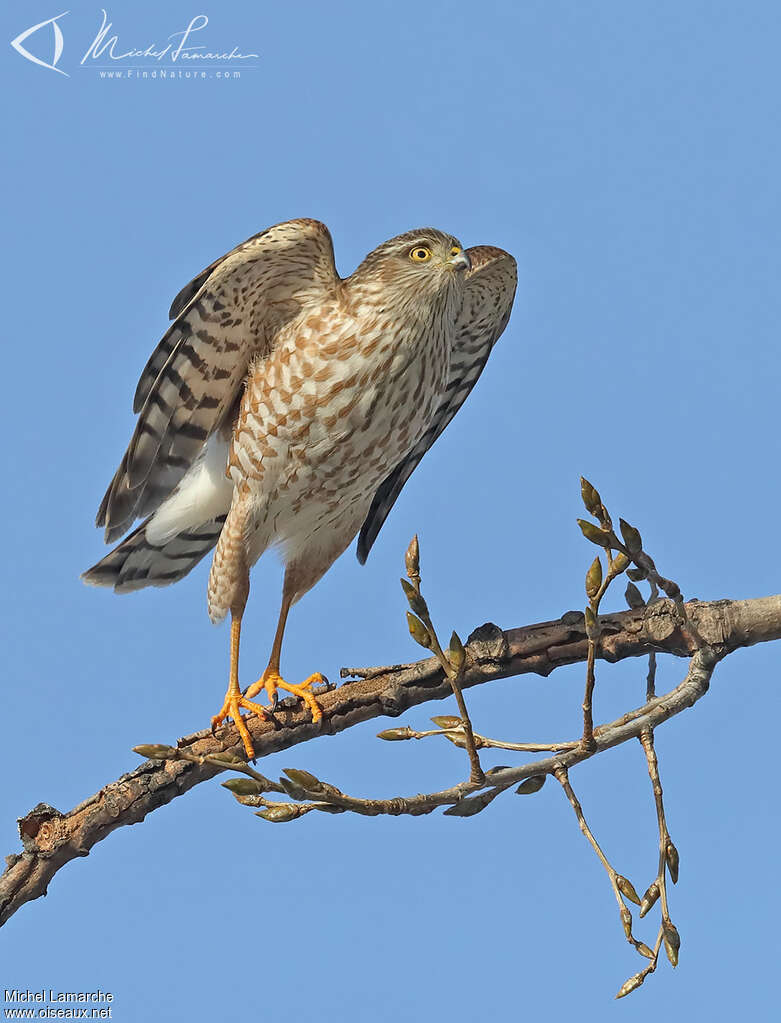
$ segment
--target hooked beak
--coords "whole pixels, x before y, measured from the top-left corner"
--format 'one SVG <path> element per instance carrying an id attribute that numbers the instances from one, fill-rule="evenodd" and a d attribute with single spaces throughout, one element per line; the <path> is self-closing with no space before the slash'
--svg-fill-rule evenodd
<path id="1" fill-rule="evenodd" d="M 458 253 L 452 256 L 446 261 L 446 265 L 451 269 L 456 270 L 467 270 L 471 269 L 471 262 L 468 255 L 464 250 L 460 250 Z"/>

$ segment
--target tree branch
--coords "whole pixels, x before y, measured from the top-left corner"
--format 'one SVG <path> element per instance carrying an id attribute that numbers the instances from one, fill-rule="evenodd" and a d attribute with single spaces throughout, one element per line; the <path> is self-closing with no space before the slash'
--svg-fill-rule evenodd
<path id="1" fill-rule="evenodd" d="M 73 858 L 88 855 L 91 848 L 119 827 L 139 822 L 154 810 L 223 771 L 218 765 L 207 761 L 149 760 L 64 814 L 46 804 L 40 804 L 18 822 L 25 852 L 7 857 L 7 868 L 0 880 L 0 925 L 26 902 L 44 895 L 54 874 Z M 682 697 L 674 712 L 684 709 L 704 692 L 715 663 L 738 648 L 781 638 L 781 595 L 751 600 L 685 604 L 685 621 L 679 605 L 667 599 L 633 611 L 601 616 L 598 658 L 612 662 L 660 651 L 693 659 L 686 680 L 673 691 Z M 290 699 L 279 705 L 276 724 L 254 718 L 246 719 L 259 758 L 326 734 L 333 734 L 380 715 L 397 716 L 410 707 L 452 695 L 451 684 L 435 657 L 409 665 L 355 672 L 367 676 L 317 696 L 326 716 L 320 727 L 313 725 L 306 710 Z M 562 665 L 585 661 L 589 651 L 582 613 L 572 611 L 559 620 L 501 632 L 494 624 L 481 627 L 468 638 L 466 667 L 460 682 L 463 689 L 499 679 L 530 673 L 546 676 Z M 205 730 L 179 740 L 178 747 L 199 758 L 226 752 L 241 756 L 243 746 L 233 725 L 222 728 L 215 737 Z M 629 714 L 597 736 L 596 747 L 589 755 L 637 736 L 646 724 L 647 706 Z M 571 749 L 544 763 L 552 771 L 554 762 L 569 767 L 586 756 Z M 512 769 L 512 779 L 541 773 L 542 762 Z M 653 726 L 665 719 L 664 696 L 654 698 Z M 708 651 L 697 652 L 694 634 L 708 645 Z M 511 771 L 500 780 L 509 784 Z"/>

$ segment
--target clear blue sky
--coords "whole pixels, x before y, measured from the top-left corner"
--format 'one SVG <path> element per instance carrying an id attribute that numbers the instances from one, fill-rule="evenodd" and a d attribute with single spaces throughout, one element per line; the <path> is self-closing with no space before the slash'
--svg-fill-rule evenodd
<path id="1" fill-rule="evenodd" d="M 0 745 L 0 853 L 18 850 L 15 819 L 43 799 L 64 811 L 137 763 L 133 744 L 171 740 L 204 726 L 223 698 L 227 666 L 227 631 L 212 629 L 205 614 L 206 563 L 175 588 L 121 597 L 82 586 L 77 575 L 104 551 L 92 518 L 132 428 L 131 399 L 139 371 L 165 328 L 169 300 L 200 268 L 253 232 L 288 217 L 316 216 L 330 225 L 342 274 L 384 238 L 425 223 L 515 254 L 521 279 L 513 318 L 473 396 L 407 486 L 364 569 L 350 551 L 292 613 L 283 666 L 288 676 L 415 658 L 397 580 L 409 536 L 420 532 L 426 592 L 443 631 L 494 621 L 505 627 L 556 617 L 583 604 L 582 577 L 593 553 L 578 535 L 579 473 L 588 474 L 613 509 L 641 527 L 649 551 L 690 597 L 748 597 L 778 592 L 781 155 L 779 136 L 781 9 L 773 2 L 490 2 L 116 4 L 108 11 L 122 46 L 144 48 L 208 13 L 208 43 L 261 55 L 239 81 L 108 81 L 77 63 L 100 25 L 100 6 L 73 0 L 61 24 L 65 76 L 26 61 L 7 44 L 25 28 L 61 12 L 54 2 L 11 0 L 1 12 L 5 113 L 3 321 L 3 741 Z M 670 824 L 683 864 L 671 911 L 683 938 L 679 970 L 664 965 L 630 1000 L 610 1000 L 639 962 L 624 941 L 610 888 L 556 785 L 524 801 L 509 795 L 476 819 L 371 820 L 316 815 L 283 827 L 263 824 L 212 782 L 110 838 L 56 876 L 47 897 L 25 907 L 0 934 L 0 987 L 113 990 L 115 1020 L 373 1020 L 622 1014 L 624 1019 L 770 1017 L 778 953 L 776 758 L 780 648 L 741 651 L 720 667 L 706 699 L 657 733 Z M 456 782 L 466 769 L 460 751 L 432 743 L 384 744 L 374 738 L 382 719 L 264 761 L 268 774 L 296 765 L 359 795 L 412 793 Z M 656 870 L 655 818 L 640 745 L 619 749 L 573 772 L 573 783 L 614 864 L 643 888 Z M 468 695 L 477 729 L 507 739 L 563 738 L 577 732 L 583 673 L 580 668 L 490 685 Z M 242 649 L 245 681 L 264 667 L 279 601 L 280 567 L 270 558 L 256 568 Z M 606 720 L 643 698 L 643 663 L 600 668 L 596 717 Z M 454 701 L 410 712 L 402 721 L 419 726 Z M 27 41 L 48 62 L 52 35 Z M 663 677 L 674 683 L 685 666 L 676 662 Z"/>

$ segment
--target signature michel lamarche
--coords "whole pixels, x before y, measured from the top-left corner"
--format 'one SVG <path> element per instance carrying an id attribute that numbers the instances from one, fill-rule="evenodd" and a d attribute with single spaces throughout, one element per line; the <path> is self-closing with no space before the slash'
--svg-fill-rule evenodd
<path id="1" fill-rule="evenodd" d="M 195 42 L 195 34 L 204 30 L 210 21 L 206 14 L 197 14 L 183 30 L 171 33 L 167 37 L 168 41 L 159 46 L 155 41 L 147 45 L 125 48 L 116 32 L 112 33 L 113 26 L 105 9 L 101 9 L 102 21 L 97 33 L 84 52 L 79 62 L 80 67 L 99 66 L 95 63 L 103 60 L 103 66 L 117 66 L 130 61 L 149 62 L 149 67 L 163 64 L 197 66 L 215 65 L 259 59 L 259 54 L 254 52 L 242 53 L 236 45 L 229 49 L 208 49 L 205 44 Z M 63 30 L 58 22 L 71 12 L 66 11 L 26 29 L 11 41 L 11 46 L 24 58 L 39 66 L 68 76 L 68 72 L 58 66 L 65 47 Z M 48 61 L 27 48 L 26 42 L 43 33 L 51 25 L 52 55 Z"/>

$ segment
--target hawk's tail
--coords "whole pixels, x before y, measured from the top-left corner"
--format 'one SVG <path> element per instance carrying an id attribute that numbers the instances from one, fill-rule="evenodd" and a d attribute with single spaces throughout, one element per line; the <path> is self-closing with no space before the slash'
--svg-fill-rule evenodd
<path id="1" fill-rule="evenodd" d="M 176 534 L 161 545 L 154 545 L 146 538 L 149 518 L 97 564 L 82 574 L 83 581 L 91 585 L 112 587 L 116 593 L 130 592 L 149 586 L 166 586 L 183 578 L 217 543 L 226 515 L 221 515 L 198 526 L 186 529 Z"/>

